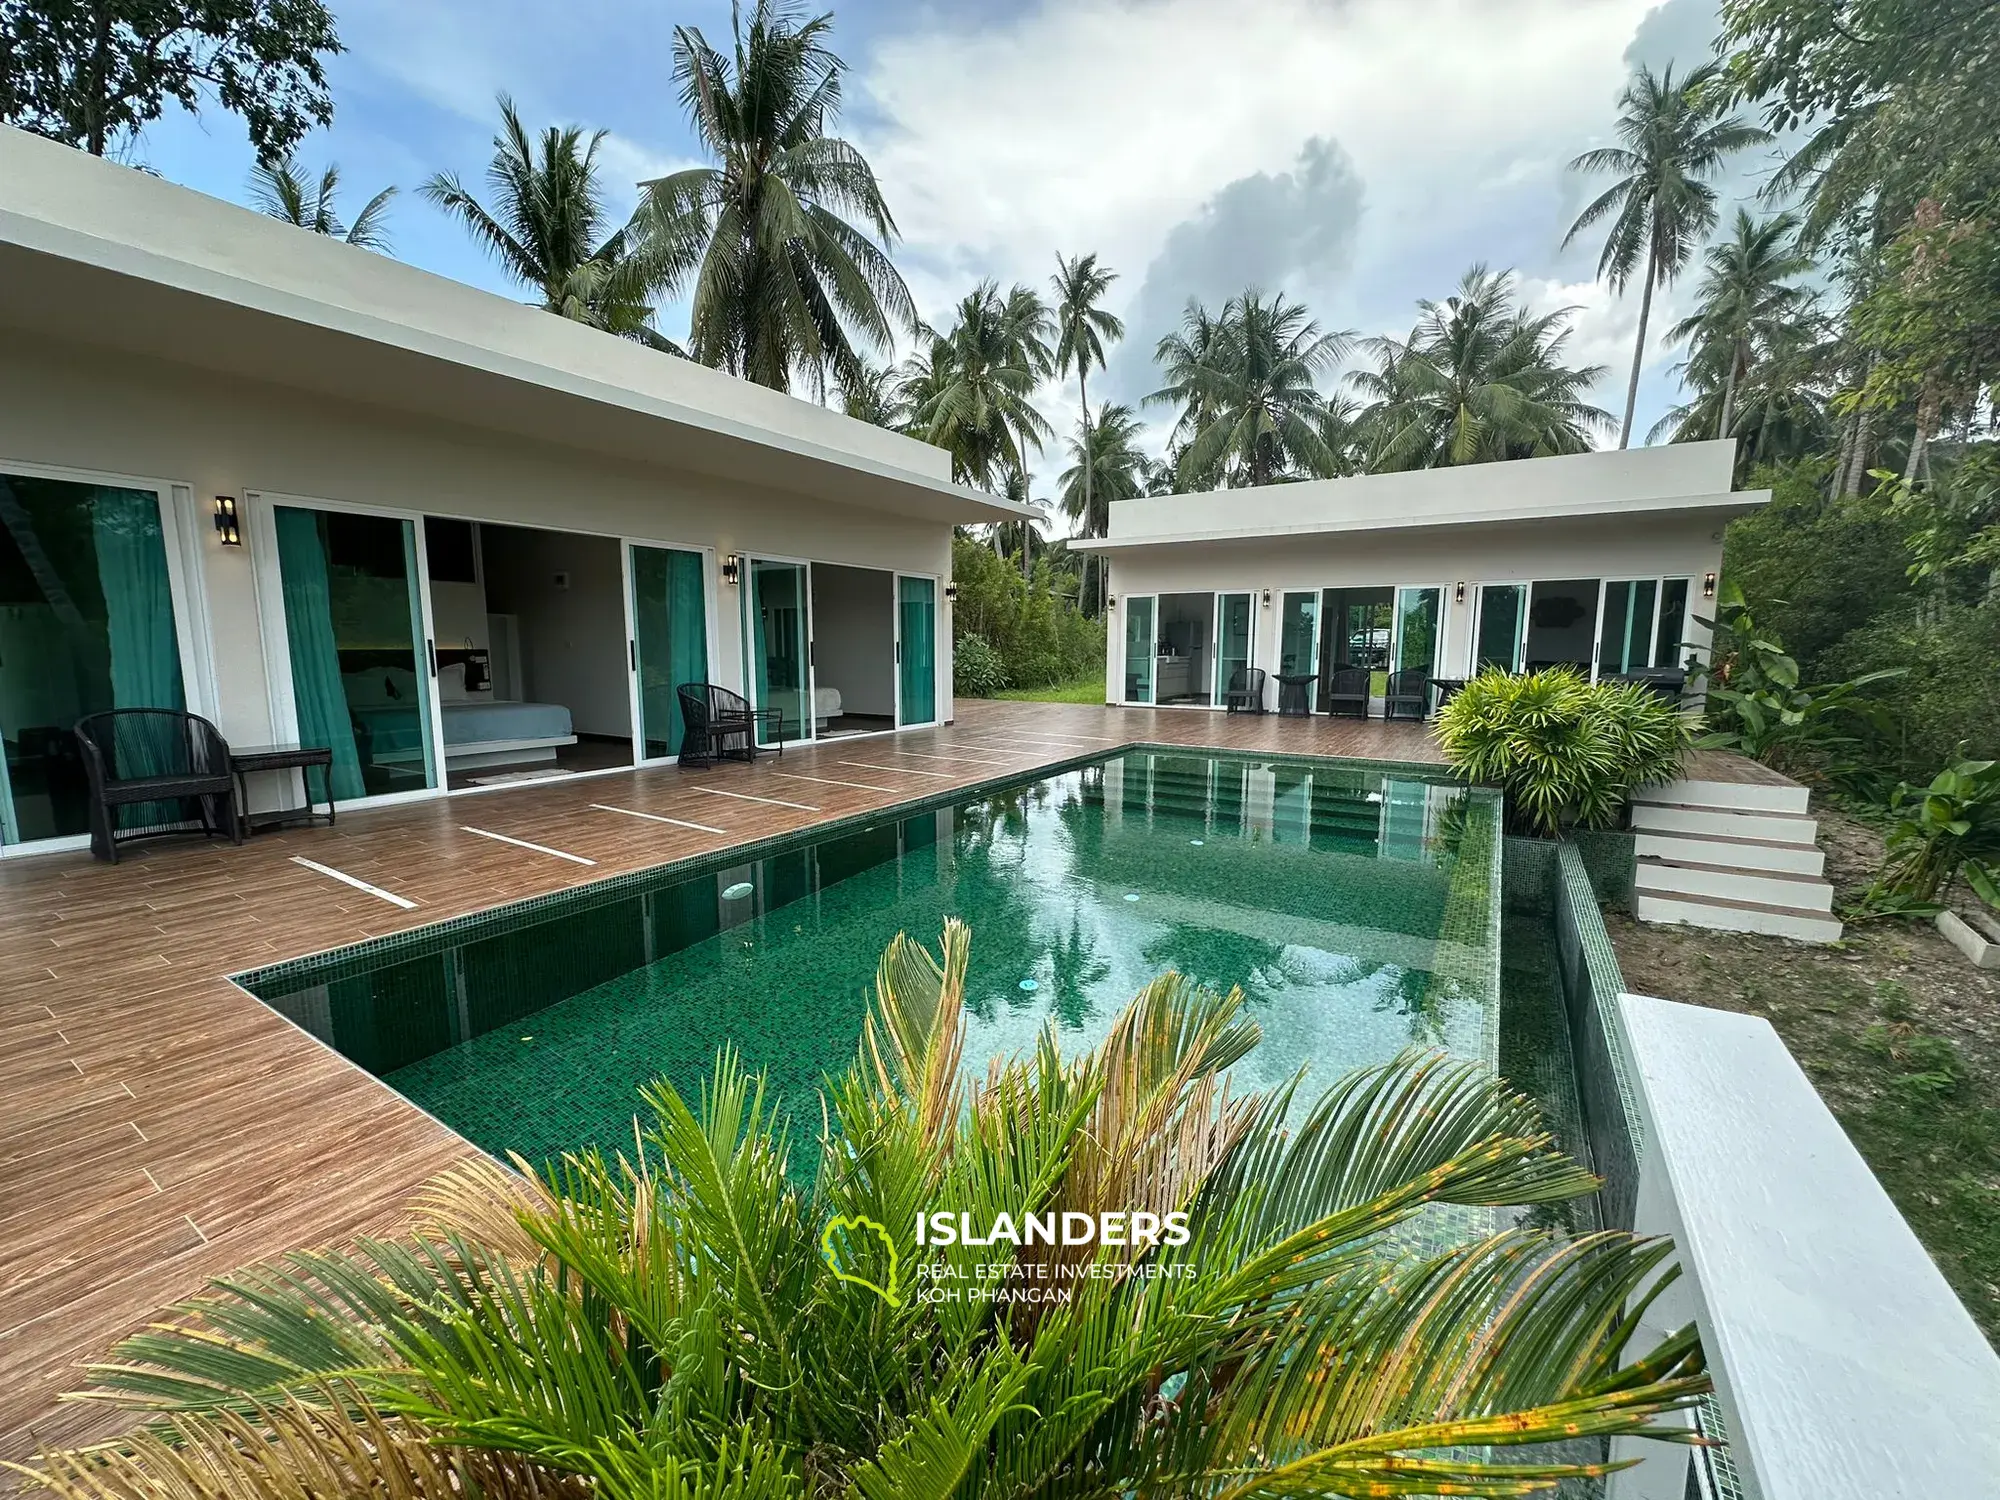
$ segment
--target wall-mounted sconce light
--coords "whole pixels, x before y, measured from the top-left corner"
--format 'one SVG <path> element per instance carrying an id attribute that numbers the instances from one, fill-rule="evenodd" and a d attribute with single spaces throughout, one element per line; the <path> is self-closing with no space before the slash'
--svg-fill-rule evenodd
<path id="1" fill-rule="evenodd" d="M 1465 600 L 1467 584 L 1463 581 L 1458 581 L 1455 586 L 1454 593 L 1454 603 L 1463 604 Z"/>
<path id="2" fill-rule="evenodd" d="M 1262 590 L 1261 604 L 1264 609 L 1271 608 L 1272 594 L 1269 589 Z"/>
<path id="3" fill-rule="evenodd" d="M 233 547 L 242 546 L 236 499 L 232 496 L 222 495 L 214 498 L 213 523 L 222 545 Z"/>
<path id="4" fill-rule="evenodd" d="M 738 585 L 741 577 L 741 559 L 739 555 L 732 554 L 723 558 L 721 565 L 722 582 L 727 585 Z"/>
<path id="5" fill-rule="evenodd" d="M 944 598 L 948 601 L 955 601 L 958 596 L 958 587 L 955 583 L 947 583 L 944 588 Z"/>
<path id="6" fill-rule="evenodd" d="M 1117 605 L 1117 598 L 1114 596 L 1107 596 L 1106 603 L 1107 609 L 1115 609 Z"/>
<path id="7" fill-rule="evenodd" d="M 1717 575 L 1713 572 L 1709 572 L 1704 575 L 1702 588 L 1703 598 L 1712 599 L 1716 594 Z"/>

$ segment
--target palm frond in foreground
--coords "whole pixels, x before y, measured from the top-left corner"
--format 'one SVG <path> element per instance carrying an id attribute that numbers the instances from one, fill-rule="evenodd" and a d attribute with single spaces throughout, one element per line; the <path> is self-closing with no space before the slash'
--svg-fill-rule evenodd
<path id="1" fill-rule="evenodd" d="M 495 1168 L 467 1168 L 425 1195 L 408 1238 L 306 1253 L 238 1273 L 117 1349 L 90 1394 L 148 1412 L 151 1430 L 119 1447 L 46 1457 L 36 1477 L 61 1496 L 387 1496 L 848 1497 L 1048 1496 L 1519 1495 L 1603 1468 L 1591 1439 L 1645 1431 L 1708 1388 L 1692 1330 L 1635 1351 L 1640 1311 L 1673 1275 L 1669 1244 L 1604 1233 L 1566 1241 L 1518 1230 L 1431 1248 L 1436 1205 L 1530 1205 L 1578 1196 L 1595 1180 L 1553 1148 L 1533 1106 L 1475 1064 L 1417 1053 L 1348 1075 L 1320 1094 L 1233 1095 L 1225 1071 L 1260 1041 L 1239 991 L 1220 997 L 1171 972 L 1143 989 L 1093 1053 L 1065 1059 L 1050 1031 L 1030 1057 L 997 1061 L 974 1083 L 962 1063 L 967 930 L 948 922 L 937 955 L 900 935 L 885 953 L 856 1063 L 826 1085 L 815 1173 L 793 1172 L 791 1127 L 771 1115 L 761 1081 L 725 1052 L 696 1100 L 656 1083 L 631 1155 L 575 1154 L 522 1182 Z M 911 1232 L 919 1214 L 1050 1214 L 1187 1214 L 1188 1243 L 919 1247 Z M 840 1220 L 882 1225 L 900 1253 L 850 1235 L 844 1271 L 900 1294 L 892 1299 L 834 1274 L 821 1245 Z M 923 1295 L 998 1265 L 1010 1285 L 1066 1293 L 1004 1301 Z"/>

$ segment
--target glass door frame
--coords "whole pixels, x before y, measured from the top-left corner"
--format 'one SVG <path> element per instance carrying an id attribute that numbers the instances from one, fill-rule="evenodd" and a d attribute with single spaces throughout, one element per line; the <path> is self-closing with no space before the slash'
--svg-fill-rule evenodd
<path id="1" fill-rule="evenodd" d="M 1409 591 L 1436 590 L 1438 595 L 1438 612 L 1435 626 L 1436 636 L 1427 673 L 1432 679 L 1437 677 L 1445 660 L 1445 649 L 1453 611 L 1452 584 L 1448 582 L 1428 583 L 1399 583 L 1392 585 L 1392 613 L 1388 671 L 1391 676 L 1402 669 L 1403 623 L 1402 595 Z"/>
<path id="2" fill-rule="evenodd" d="M 21 461 L 0 456 L 0 473 L 59 482 L 151 493 L 158 505 L 169 583 L 169 593 L 182 676 L 182 691 L 187 711 L 215 722 L 218 717 L 218 698 L 206 588 L 205 566 L 191 484 L 106 471 Z M 91 844 L 88 832 L 11 843 L 0 831 L 0 859 L 85 849 Z M 5 760 L 0 758 L 0 796 L 12 795 L 5 790 Z"/>
<path id="3" fill-rule="evenodd" d="M 642 692 L 639 669 L 633 549 L 638 547 L 698 554 L 701 558 L 708 681 L 719 683 L 720 611 L 720 585 L 716 547 L 647 537 L 619 536 L 625 638 L 627 647 L 628 685 L 632 723 L 633 767 L 678 764 L 679 755 L 649 756 L 645 752 Z"/>
<path id="4" fill-rule="evenodd" d="M 1694 575 L 1676 574 L 1607 577 L 1601 580 L 1594 631 L 1592 681 L 1598 680 L 1603 669 L 1601 658 L 1604 625 L 1610 587 L 1616 584 L 1637 585 L 1651 582 L 1654 586 L 1653 605 L 1644 635 L 1646 669 L 1655 670 L 1678 668 L 1683 660 L 1679 650 L 1686 641 L 1694 607 Z M 1675 631 L 1676 648 L 1673 659 L 1664 663 L 1656 662 L 1659 638 L 1660 613 L 1663 608 L 1668 584 L 1677 582 L 1686 585 L 1680 621 Z"/>
<path id="5" fill-rule="evenodd" d="M 1218 712 L 1226 707 L 1226 685 L 1223 673 L 1223 612 L 1225 599 L 1240 597 L 1246 600 L 1249 612 L 1246 627 L 1244 667 L 1247 687 L 1249 671 L 1256 665 L 1256 640 L 1259 611 L 1257 590 L 1217 588 L 1213 595 L 1211 649 L 1214 659 L 1211 672 L 1209 703 L 1205 707 Z"/>
<path id="6" fill-rule="evenodd" d="M 1512 664 L 1508 671 L 1513 675 L 1521 674 L 1524 666 L 1526 637 L 1528 630 L 1533 581 L 1527 579 L 1500 578 L 1481 580 L 1468 585 L 1471 595 L 1470 614 L 1464 671 L 1468 679 L 1479 674 L 1479 638 L 1484 612 L 1484 591 L 1488 588 L 1516 588 L 1520 590 L 1520 608 L 1516 626 Z"/>
<path id="7" fill-rule="evenodd" d="M 250 542 L 272 736 L 277 743 L 296 739 L 299 733 L 276 523 L 276 510 L 281 507 L 375 517 L 411 523 L 419 618 L 417 623 L 423 649 L 418 666 L 429 673 L 427 728 L 437 773 L 435 786 L 400 792 L 378 793 L 341 801 L 340 807 L 365 808 L 430 800 L 453 792 L 446 760 L 433 612 L 424 521 L 426 512 L 270 491 L 245 490 L 242 519 Z"/>
<path id="8" fill-rule="evenodd" d="M 1120 706 L 1157 707 L 1157 645 L 1159 622 L 1157 593 L 1120 595 L 1120 606 L 1124 611 L 1119 620 L 1121 645 L 1119 655 L 1118 702 Z M 1128 657 L 1130 641 L 1130 608 L 1135 599 L 1149 602 L 1152 623 L 1150 632 L 1155 655 L 1148 665 L 1148 700 L 1141 702 L 1125 698 L 1126 684 L 1130 677 Z"/>
<path id="9" fill-rule="evenodd" d="M 800 738 L 784 740 L 780 721 L 780 738 L 770 743 L 774 746 L 809 744 L 815 739 L 813 711 L 816 705 L 816 660 L 812 597 L 812 562 L 810 558 L 747 551 L 740 554 L 738 586 L 742 648 L 742 695 L 756 710 L 765 707 L 757 695 L 756 644 L 753 620 L 755 565 L 760 562 L 800 567 L 804 570 L 801 601 L 804 620 L 806 659 L 806 678 L 800 722 Z"/>
<path id="10" fill-rule="evenodd" d="M 935 727 L 944 722 L 943 710 L 947 699 L 938 686 L 940 654 L 938 644 L 942 631 L 944 584 L 937 574 L 905 570 L 892 570 L 891 597 L 895 722 L 891 731 Z M 902 667 L 903 637 L 902 633 L 901 584 L 905 577 L 927 581 L 932 585 L 932 679 L 933 717 L 920 723 L 905 724 L 903 720 Z"/>

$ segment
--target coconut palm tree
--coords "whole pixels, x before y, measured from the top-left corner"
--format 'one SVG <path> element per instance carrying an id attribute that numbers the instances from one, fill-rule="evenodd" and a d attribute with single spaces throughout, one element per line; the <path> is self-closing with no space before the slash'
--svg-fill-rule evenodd
<path id="1" fill-rule="evenodd" d="M 598 179 L 597 152 L 606 132 L 550 126 L 534 139 L 523 125 L 511 97 L 498 95 L 502 124 L 486 174 L 490 199 L 484 204 L 452 173 L 440 171 L 420 186 L 419 194 L 461 222 L 514 279 L 533 289 L 545 310 L 669 351 L 675 347 L 653 327 L 651 298 L 662 273 L 646 254 L 635 252 L 627 228 L 609 228 Z"/>
<path id="2" fill-rule="evenodd" d="M 1100 539 L 1107 535 L 1110 504 L 1143 494 L 1149 461 L 1139 446 L 1144 427 L 1128 406 L 1107 403 L 1089 425 L 1081 423 L 1067 445 L 1072 464 L 1060 474 L 1060 505 L 1076 536 Z M 1101 557 L 1093 553 L 1086 559 L 1086 586 L 1096 582 L 1099 591 L 1090 598 L 1101 599 Z"/>
<path id="3" fill-rule="evenodd" d="M 911 411 L 910 431 L 952 453 L 955 477 L 990 491 L 1026 466 L 1028 453 L 1039 452 L 1052 427 L 1032 405 L 1033 393 L 1050 370 L 1047 311 L 1033 291 L 1018 284 L 1003 296 L 991 280 L 983 281 L 957 305 L 955 322 L 945 335 L 932 334 L 921 357 L 905 366 L 903 385 Z"/>
<path id="4" fill-rule="evenodd" d="M 1739 384 L 1748 373 L 1757 341 L 1777 325 L 1792 318 L 1810 301 L 1810 293 L 1795 280 L 1813 269 L 1814 261 L 1796 248 L 1797 215 L 1783 212 L 1760 221 L 1739 207 L 1730 238 L 1708 247 L 1695 312 L 1669 329 L 1670 342 L 1714 345 L 1723 373 L 1721 398 L 1713 435 L 1719 439 L 1731 435 Z"/>
<path id="5" fill-rule="evenodd" d="M 726 53 L 711 45 L 698 28 L 677 27 L 673 72 L 692 131 L 713 164 L 689 167 L 647 184 L 639 215 L 654 253 L 680 285 L 692 277 L 689 356 L 781 391 L 802 374 L 822 390 L 827 379 L 853 375 L 861 360 L 855 343 L 888 350 L 897 328 L 915 329 L 915 305 L 887 253 L 897 230 L 869 163 L 852 145 L 831 133 L 842 105 L 843 62 L 828 46 L 831 15 L 808 16 L 784 0 L 760 0 L 732 11 L 733 47 Z"/>
<path id="6" fill-rule="evenodd" d="M 1051 282 L 1055 298 L 1056 343 L 1054 350 L 1054 368 L 1059 377 L 1074 368 L 1079 384 L 1081 430 L 1087 433 L 1093 428 L 1087 394 L 1087 375 L 1093 364 L 1100 369 L 1106 365 L 1105 343 L 1123 338 L 1124 323 L 1099 305 L 1118 273 L 1099 265 L 1095 253 L 1065 260 L 1058 254 L 1058 271 Z M 1093 481 L 1092 466 L 1083 464 L 1084 509 L 1090 509 L 1089 489 Z"/>
<path id="7" fill-rule="evenodd" d="M 260 162 L 251 170 L 250 191 L 255 207 L 270 217 L 380 253 L 390 253 L 390 241 L 385 223 L 387 207 L 398 191 L 394 185 L 384 188 L 367 202 L 351 223 L 343 223 L 337 211 L 340 171 L 337 163 L 328 163 L 314 183 L 292 157 L 271 162 Z"/>
<path id="8" fill-rule="evenodd" d="M 1320 430 L 1325 406 L 1314 381 L 1351 347 L 1351 332 L 1323 332 L 1302 305 L 1250 289 L 1228 302 L 1212 328 L 1204 311 L 1191 305 L 1180 333 L 1162 341 L 1159 355 L 1169 380 L 1147 402 L 1180 402 L 1182 409 L 1175 431 L 1186 436 L 1179 477 L 1190 489 L 1204 481 L 1261 486 L 1285 477 L 1320 477 L 1335 474 L 1340 464 Z"/>
<path id="9" fill-rule="evenodd" d="M 855 1064 L 823 1087 L 823 1111 L 802 1122 L 774 1118 L 763 1082 L 725 1050 L 693 1103 L 668 1081 L 648 1086 L 630 1154 L 577 1153 L 516 1178 L 488 1161 L 460 1167 L 420 1198 L 413 1232 L 240 1271 L 123 1345 L 93 1373 L 102 1393 L 153 1413 L 149 1434 L 40 1462 L 57 1497 L 374 1493 L 410 1497 L 730 1496 L 734 1500 L 1024 1500 L 1035 1497 L 1449 1494 L 1510 1497 L 1606 1471 L 1597 1440 L 1617 1434 L 1688 1437 L 1671 1419 L 1709 1389 L 1692 1325 L 1648 1348 L 1633 1341 L 1660 1289 L 1673 1281 L 1669 1242 L 1509 1228 L 1482 1207 L 1558 1204 L 1593 1190 L 1597 1179 L 1558 1152 L 1535 1107 L 1476 1063 L 1415 1052 L 1308 1093 L 1301 1079 L 1271 1095 L 1233 1093 L 1225 1073 L 1260 1042 L 1241 990 L 1219 996 L 1172 972 L 1144 987 L 1093 1052 L 1065 1058 L 1053 1027 L 1024 1055 L 966 1068 L 968 933 L 951 920 L 935 955 L 900 934 L 883 955 Z M 1486 1228 L 1441 1239 L 1434 1203 Z"/>
<path id="10" fill-rule="evenodd" d="M 1517 303 L 1513 274 L 1473 266 L 1450 298 L 1419 303 L 1420 319 L 1407 340 L 1374 337 L 1363 343 L 1378 361 L 1374 369 L 1353 372 L 1349 382 L 1372 403 L 1356 420 L 1358 437 L 1373 471 L 1397 470 L 1588 451 L 1591 429 L 1609 427 L 1610 416 L 1583 398 L 1604 372 L 1597 366 L 1570 367 L 1563 362 L 1572 308 L 1534 316 Z"/>
<path id="11" fill-rule="evenodd" d="M 832 383 L 839 410 L 849 417 L 892 430 L 898 429 L 897 393 L 898 375 L 893 368 L 877 365 L 863 360 L 852 370 L 836 373 Z"/>
<path id="12" fill-rule="evenodd" d="M 1621 94 L 1616 132 L 1624 144 L 1585 151 L 1569 164 L 1572 171 L 1618 174 L 1618 180 L 1582 210 L 1561 243 L 1566 247 L 1588 228 L 1609 217 L 1611 221 L 1597 271 L 1620 293 L 1636 271 L 1642 277 L 1642 299 L 1619 447 L 1629 445 L 1654 289 L 1674 282 L 1717 221 L 1716 192 L 1710 180 L 1732 153 L 1771 139 L 1768 132 L 1726 112 L 1731 94 L 1717 62 L 1699 66 L 1676 82 L 1671 64 L 1657 77 L 1643 64 Z"/>

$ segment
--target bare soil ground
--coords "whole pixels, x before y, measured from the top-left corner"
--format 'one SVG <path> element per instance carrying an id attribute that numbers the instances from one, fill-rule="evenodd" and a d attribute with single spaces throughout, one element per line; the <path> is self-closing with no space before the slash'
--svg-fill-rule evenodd
<path id="1" fill-rule="evenodd" d="M 1876 921 L 1849 927 L 1843 944 L 1819 948 L 1772 938 L 1638 924 L 1623 914 L 1605 914 L 1627 985 L 1637 993 L 1765 1016 L 1769 1019 L 1985 1332 L 2000 1348 L 2000 971 L 1974 969 L 1928 922 Z M 1881 841 L 1875 830 L 1830 808 L 1816 808 L 1838 909 L 1850 906 L 1880 867 Z"/>

